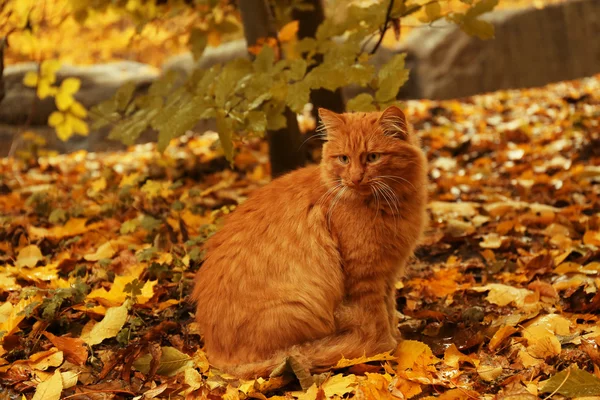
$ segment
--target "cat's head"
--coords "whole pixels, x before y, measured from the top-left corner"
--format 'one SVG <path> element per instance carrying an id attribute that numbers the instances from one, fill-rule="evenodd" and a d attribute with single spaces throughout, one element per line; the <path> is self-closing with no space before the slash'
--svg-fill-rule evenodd
<path id="1" fill-rule="evenodd" d="M 393 188 L 395 192 L 402 190 L 408 193 L 418 185 L 422 185 L 426 169 L 426 159 L 420 148 L 420 140 L 409 128 L 404 114 L 397 106 L 391 106 L 382 112 L 338 114 L 328 110 L 319 109 L 319 113 L 326 135 L 321 166 L 323 176 L 330 187 L 342 185 L 353 193 L 367 196 L 377 192 L 385 191 L 387 187 Z"/>

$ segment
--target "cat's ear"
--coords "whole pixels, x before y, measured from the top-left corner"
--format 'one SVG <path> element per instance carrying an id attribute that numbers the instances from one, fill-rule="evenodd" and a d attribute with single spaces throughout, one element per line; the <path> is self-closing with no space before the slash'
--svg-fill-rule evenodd
<path id="1" fill-rule="evenodd" d="M 385 135 L 395 137 L 404 140 L 408 140 L 409 134 L 406 118 L 404 113 L 396 106 L 391 105 L 384 110 L 378 121 Z"/>
<path id="2" fill-rule="evenodd" d="M 323 108 L 318 108 L 318 114 L 321 121 L 322 127 L 321 129 L 325 130 L 329 134 L 337 128 L 344 124 L 344 119 L 342 115 Z"/>

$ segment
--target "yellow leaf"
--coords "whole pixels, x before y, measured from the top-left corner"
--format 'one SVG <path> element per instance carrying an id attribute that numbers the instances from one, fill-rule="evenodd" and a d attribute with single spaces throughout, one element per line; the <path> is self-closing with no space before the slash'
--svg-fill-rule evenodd
<path id="1" fill-rule="evenodd" d="M 24 85 L 30 87 L 36 87 L 38 83 L 39 77 L 37 72 L 32 71 L 28 71 L 25 75 L 23 81 Z"/>
<path id="2" fill-rule="evenodd" d="M 56 127 L 55 129 L 58 137 L 63 141 L 67 141 L 73 134 L 73 128 L 71 124 L 66 123 L 66 121 Z"/>
<path id="3" fill-rule="evenodd" d="M 86 118 L 87 116 L 87 111 L 84 106 L 80 103 L 76 101 L 74 101 L 69 110 L 74 116 L 81 118 Z"/>
<path id="4" fill-rule="evenodd" d="M 89 345 L 92 346 L 100 343 L 106 339 L 115 337 L 122 328 L 126 321 L 128 316 L 128 304 L 121 305 L 123 306 L 110 308 L 106 311 L 106 315 L 102 320 L 92 327 L 88 335 L 80 337 Z"/>
<path id="5" fill-rule="evenodd" d="M 97 261 L 101 259 L 110 259 L 115 255 L 118 250 L 118 246 L 114 242 L 108 241 L 97 248 L 97 250 L 93 253 L 85 255 L 84 259 L 88 261 Z"/>
<path id="6" fill-rule="evenodd" d="M 38 83 L 37 90 L 37 94 L 40 99 L 43 99 L 50 96 L 54 96 L 57 92 L 57 88 L 51 85 L 49 81 L 45 79 L 41 79 Z"/>
<path id="7" fill-rule="evenodd" d="M 497 378 L 502 374 L 503 370 L 502 366 L 498 365 L 480 365 L 477 369 L 478 375 L 484 380 L 489 382 L 493 381 Z"/>
<path id="8" fill-rule="evenodd" d="M 381 361 L 396 360 L 396 357 L 392 355 L 388 352 L 383 353 L 369 357 L 363 356 L 359 358 L 353 359 L 347 359 L 343 358 L 332 368 L 336 369 L 343 368 L 359 364 L 362 364 L 374 361 Z"/>
<path id="9" fill-rule="evenodd" d="M 89 128 L 86 122 L 70 114 L 69 113 L 68 117 L 75 133 L 77 133 L 83 136 L 87 136 L 89 133 Z"/>
<path id="10" fill-rule="evenodd" d="M 103 288 L 97 289 L 89 293 L 86 298 L 88 300 L 95 300 L 105 306 L 116 306 L 122 304 L 126 299 L 128 294 L 124 292 L 125 286 L 139 277 L 135 275 L 129 276 L 116 276 L 109 292 Z M 153 289 L 157 282 L 158 281 L 147 281 L 142 288 L 142 293 L 136 297 L 139 304 L 145 304 L 153 297 L 154 293 Z"/>
<path id="11" fill-rule="evenodd" d="M 421 393 L 422 391 L 421 384 L 417 382 L 413 382 L 401 376 L 397 376 L 395 379 L 395 386 L 397 390 L 398 390 L 403 394 L 404 398 L 409 399 Z"/>
<path id="12" fill-rule="evenodd" d="M 66 79 L 61 83 L 59 91 L 60 90 L 61 93 L 66 93 L 71 94 L 71 95 L 75 93 L 79 90 L 81 86 L 81 82 L 80 79 L 71 77 Z"/>
<path id="13" fill-rule="evenodd" d="M 59 400 L 61 393 L 63 389 L 63 382 L 61 374 L 58 368 L 54 373 L 54 374 L 51 378 L 37 385 L 36 391 L 32 399 L 33 400 Z"/>
<path id="14" fill-rule="evenodd" d="M 357 384 L 357 377 L 353 374 L 345 376 L 338 374 L 332 376 L 323 383 L 321 387 L 328 398 L 335 396 L 343 396 L 344 394 L 354 392 Z"/>
<path id="15" fill-rule="evenodd" d="M 184 372 L 184 383 L 190 387 L 184 391 L 184 395 L 190 393 L 200 388 L 203 383 L 203 379 L 199 372 L 192 368 L 187 368 Z"/>
<path id="16" fill-rule="evenodd" d="M 8 271 L 12 273 L 12 275 L 25 280 L 37 282 L 44 281 L 50 281 L 58 279 L 57 270 L 57 265 L 53 264 L 48 265 L 39 267 L 31 268 L 7 268 Z"/>
<path id="17" fill-rule="evenodd" d="M 41 73 L 42 77 L 50 83 L 54 83 L 56 80 L 56 74 L 60 68 L 61 64 L 58 60 L 47 60 L 41 63 Z"/>
<path id="18" fill-rule="evenodd" d="M 17 284 L 16 279 L 10 274 L 4 271 L 0 271 L 0 289 L 1 289 L 5 291 L 10 291 L 17 290 L 21 288 L 21 286 Z"/>
<path id="19" fill-rule="evenodd" d="M 168 198 L 173 192 L 169 189 L 171 182 L 164 182 L 149 180 L 142 186 L 141 190 L 146 193 L 147 197 L 151 199 L 157 197 Z"/>
<path id="20" fill-rule="evenodd" d="M 430 2 L 432 3 L 427 3 L 424 8 L 424 15 L 422 15 L 419 19 L 420 21 L 425 23 L 433 21 L 439 18 L 441 14 L 441 7 L 439 3 L 440 2 Z"/>
<path id="21" fill-rule="evenodd" d="M 21 299 L 17 305 L 13 306 L 10 314 L 4 322 L 0 323 L 0 332 L 5 332 L 5 335 L 10 335 L 15 331 L 19 324 L 26 316 L 23 312 L 28 306 L 34 310 L 41 304 L 41 297 L 37 295 L 26 299 Z M 34 306 L 32 307 L 32 303 Z"/>
<path id="22" fill-rule="evenodd" d="M 12 303 L 8 302 L 6 302 L 0 306 L 0 323 L 3 323 L 8 320 L 12 313 L 14 307 L 13 307 Z"/>
<path id="23" fill-rule="evenodd" d="M 33 8 L 35 0 L 22 0 L 13 2 L 14 19 L 16 19 L 16 23 L 19 28 L 24 28 L 27 24 L 32 7 Z"/>
<path id="24" fill-rule="evenodd" d="M 74 104 L 75 100 L 72 94 L 68 92 L 66 92 L 59 90 L 57 94 L 56 93 L 55 101 L 57 108 L 62 111 L 65 111 L 70 108 L 72 104 Z"/>
<path id="25" fill-rule="evenodd" d="M 489 346 L 489 350 L 493 351 L 508 337 L 517 332 L 517 329 L 509 325 L 507 325 L 500 328 L 494 335 L 490 341 Z"/>
<path id="26" fill-rule="evenodd" d="M 527 289 L 517 288 L 512 286 L 500 284 L 489 284 L 482 287 L 471 288 L 473 290 L 478 292 L 489 291 L 488 295 L 486 299 L 489 302 L 501 306 L 505 306 L 512 303 L 521 308 L 525 306 L 528 297 L 535 293 Z"/>
<path id="27" fill-rule="evenodd" d="M 34 245 L 30 245 L 21 249 L 18 254 L 16 262 L 16 266 L 21 267 L 34 267 L 40 261 L 44 259 L 44 258 L 38 246 Z"/>
<path id="28" fill-rule="evenodd" d="M 80 235 L 101 225 L 100 223 L 87 225 L 87 219 L 83 218 L 71 218 L 66 222 L 64 226 L 59 226 L 48 229 L 40 228 L 32 226 L 28 227 L 28 231 L 32 238 L 37 239 L 45 238 L 58 239 Z"/>
<path id="29" fill-rule="evenodd" d="M 63 389 L 67 389 L 72 387 L 76 385 L 78 381 L 78 379 L 79 373 L 75 371 L 64 371 L 66 372 L 61 372 L 61 377 L 63 384 Z"/>
<path id="30" fill-rule="evenodd" d="M 107 185 L 107 180 L 103 177 L 93 181 L 90 185 L 91 191 L 95 194 L 96 194 L 106 189 Z"/>
<path id="31" fill-rule="evenodd" d="M 49 350 L 37 353 L 31 356 L 28 361 L 29 366 L 33 369 L 44 371 L 51 367 L 57 367 L 63 364 L 64 357 L 63 352 L 58 350 L 57 348 L 53 348 Z"/>
<path id="32" fill-rule="evenodd" d="M 400 343 L 395 354 L 398 360 L 398 371 L 404 371 L 419 372 L 415 370 L 420 365 L 432 366 L 440 361 L 434 356 L 429 346 L 422 342 L 411 340 L 405 340 Z M 431 366 L 426 369 L 431 371 Z M 436 371 L 434 367 L 432 371 Z"/>
<path id="33" fill-rule="evenodd" d="M 122 178 L 120 184 L 119 182 L 119 187 L 129 186 L 133 186 L 139 181 L 143 178 L 142 174 L 138 172 L 134 172 L 125 176 Z"/>
<path id="34" fill-rule="evenodd" d="M 459 351 L 455 344 L 453 344 L 445 350 L 444 355 L 444 363 L 449 366 L 453 368 L 459 368 L 460 362 L 466 362 L 476 367 L 479 363 L 479 360 L 474 359 L 469 356 L 464 354 Z"/>
<path id="35" fill-rule="evenodd" d="M 48 119 L 48 125 L 54 127 L 56 127 L 64 122 L 65 118 L 65 115 L 60 112 L 56 111 L 51 113 Z"/>
<path id="36" fill-rule="evenodd" d="M 198 350 L 192 357 L 195 368 L 199 368 L 200 372 L 204 373 L 208 371 L 210 366 L 207 358 L 203 350 Z"/>

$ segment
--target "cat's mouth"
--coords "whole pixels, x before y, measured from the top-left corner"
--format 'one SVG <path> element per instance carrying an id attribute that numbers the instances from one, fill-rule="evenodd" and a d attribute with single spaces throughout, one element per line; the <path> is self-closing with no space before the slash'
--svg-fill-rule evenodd
<path id="1" fill-rule="evenodd" d="M 372 195 L 373 191 L 370 185 L 366 183 L 362 183 L 357 185 L 351 183 L 344 185 L 347 187 L 355 193 L 365 196 Z"/>

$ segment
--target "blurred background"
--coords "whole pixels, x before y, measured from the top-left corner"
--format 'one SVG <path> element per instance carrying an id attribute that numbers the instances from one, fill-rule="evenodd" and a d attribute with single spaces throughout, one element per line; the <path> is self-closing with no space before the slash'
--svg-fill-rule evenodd
<path id="1" fill-rule="evenodd" d="M 170 139 L 186 134 L 217 130 L 226 154 L 233 141 L 266 133 L 272 147 L 284 148 L 295 146 L 315 129 L 315 108 L 320 106 L 335 110 L 372 110 L 405 99 L 451 99 L 504 89 L 542 86 L 548 83 L 590 76 L 600 72 L 600 2 L 596 0 L 407 0 L 403 1 L 287 0 L 200 1 L 194 0 L 0 0 L 0 39 L 2 43 L 3 64 L 0 97 L 0 157 L 16 156 L 18 152 L 35 150 L 37 155 L 58 152 L 115 150 L 134 143 L 152 141 L 164 148 Z M 245 92 L 244 81 L 260 81 L 258 74 L 271 74 L 262 91 Z M 284 171 L 299 163 L 288 151 L 280 150 Z M 258 55 L 265 70 L 246 63 L 235 64 L 239 59 L 254 60 Z M 201 83 L 208 70 L 213 84 Z M 179 115 L 183 104 L 194 104 Z"/>

